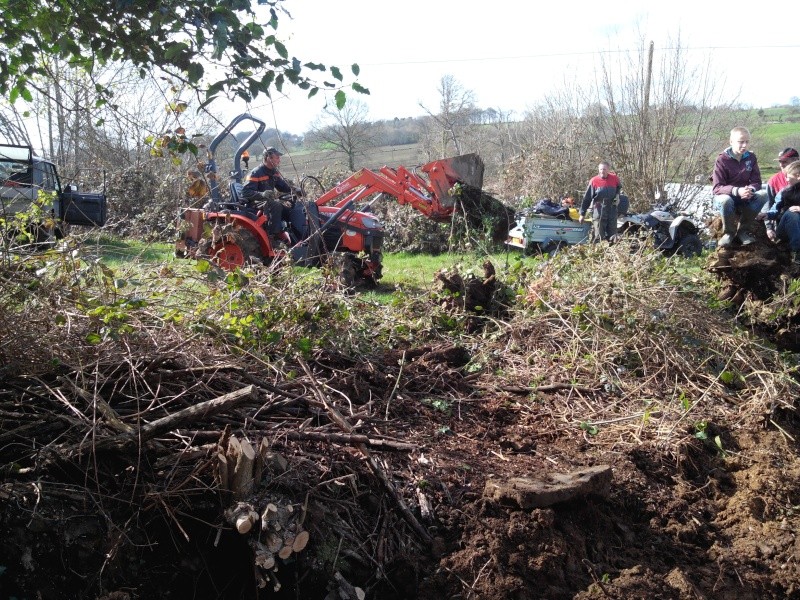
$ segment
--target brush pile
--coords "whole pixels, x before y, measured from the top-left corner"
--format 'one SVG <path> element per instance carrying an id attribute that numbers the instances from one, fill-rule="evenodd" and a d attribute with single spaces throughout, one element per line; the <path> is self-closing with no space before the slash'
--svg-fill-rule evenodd
<path id="1" fill-rule="evenodd" d="M 265 269 L 230 275 L 166 265 L 133 276 L 70 257 L 4 265 L 0 318 L 0 537 L 0 584 L 13 596 L 134 598 L 159 597 L 225 598 L 290 596 L 307 598 L 692 597 L 784 598 L 798 592 L 796 482 L 799 475 L 796 361 L 732 325 L 732 316 L 708 303 L 716 284 L 709 274 L 657 253 L 601 244 L 572 247 L 550 260 L 485 265 L 481 276 L 450 270 L 439 275 L 441 289 L 428 295 L 396 294 L 388 304 L 337 291 L 332 277 Z M 568 482 L 570 475 L 595 471 L 613 479 L 596 488 L 573 487 L 551 502 L 520 505 L 495 492 L 513 480 Z M 465 299 L 463 291 L 475 288 L 481 302 Z"/>

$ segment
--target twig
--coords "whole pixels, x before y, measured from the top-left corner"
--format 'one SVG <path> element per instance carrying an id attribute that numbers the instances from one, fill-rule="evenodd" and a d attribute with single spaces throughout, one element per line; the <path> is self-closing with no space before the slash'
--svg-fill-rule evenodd
<path id="1" fill-rule="evenodd" d="M 387 491 L 393 498 L 405 520 L 425 543 L 431 545 L 432 537 L 412 513 L 392 483 L 385 471 L 371 454 L 365 444 L 360 443 L 355 446 L 365 457 L 372 471 L 380 480 Z M 319 402 L 324 406 L 330 416 L 332 421 L 344 431 L 349 434 L 353 432 L 353 428 L 350 424 L 327 399 L 321 390 L 309 366 L 302 357 L 297 357 L 298 361 L 310 380 L 312 389 Z"/>
<path id="2" fill-rule="evenodd" d="M 74 448 L 67 449 L 63 454 L 68 455 L 72 452 L 76 451 L 80 452 L 86 447 L 93 444 L 95 448 L 121 446 L 136 442 L 142 444 L 163 433 L 176 428 L 183 424 L 227 410 L 256 397 L 256 386 L 250 385 L 244 388 L 184 409 L 147 424 L 136 430 L 96 441 L 86 440 Z"/>
<path id="3" fill-rule="evenodd" d="M 400 363 L 400 368 L 393 388 L 387 401 L 386 409 L 385 414 L 385 420 L 388 421 L 389 419 L 389 410 L 391 402 L 398 388 L 401 376 L 404 368 L 406 355 L 406 351 L 404 349 Z"/>

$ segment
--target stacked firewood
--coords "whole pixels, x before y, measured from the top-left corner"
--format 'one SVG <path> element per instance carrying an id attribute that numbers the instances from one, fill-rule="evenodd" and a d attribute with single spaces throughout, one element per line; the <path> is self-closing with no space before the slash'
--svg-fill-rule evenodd
<path id="1" fill-rule="evenodd" d="M 248 543 L 252 547 L 259 588 L 271 584 L 276 592 L 281 588 L 275 574 L 280 566 L 278 560 L 287 560 L 294 554 L 302 552 L 308 544 L 310 535 L 303 527 L 305 510 L 297 508 L 291 501 L 276 494 L 265 496 L 255 493 L 257 485 L 265 474 L 277 475 L 288 470 L 288 463 L 282 455 L 271 450 L 267 440 L 263 439 L 255 446 L 246 438 L 230 435 L 226 432 L 219 443 L 217 453 L 217 484 L 223 498 L 232 503 L 225 513 L 225 517 L 230 525 L 240 534 L 249 536 Z"/>

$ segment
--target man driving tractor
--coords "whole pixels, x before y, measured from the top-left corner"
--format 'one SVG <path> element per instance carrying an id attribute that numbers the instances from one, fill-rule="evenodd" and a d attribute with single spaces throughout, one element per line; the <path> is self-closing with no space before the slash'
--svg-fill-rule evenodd
<path id="1" fill-rule="evenodd" d="M 282 153 L 273 147 L 267 147 L 264 152 L 262 164 L 249 173 L 241 191 L 245 200 L 250 203 L 260 200 L 265 200 L 269 209 L 269 235 L 277 240 L 283 230 L 282 222 L 290 220 L 291 203 L 284 203 L 279 200 L 280 194 L 290 194 L 294 192 L 292 188 L 282 176 L 278 170 L 280 164 Z"/>

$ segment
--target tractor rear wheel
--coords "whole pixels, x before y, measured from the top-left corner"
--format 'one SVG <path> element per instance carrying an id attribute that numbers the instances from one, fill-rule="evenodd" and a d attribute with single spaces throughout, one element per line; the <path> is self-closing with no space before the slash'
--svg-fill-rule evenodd
<path id="1" fill-rule="evenodd" d="M 232 271 L 245 265 L 254 263 L 263 264 L 263 257 L 257 239 L 253 233 L 245 229 L 239 229 L 224 235 L 221 240 L 211 246 L 208 251 L 212 262 L 224 270 Z"/>

